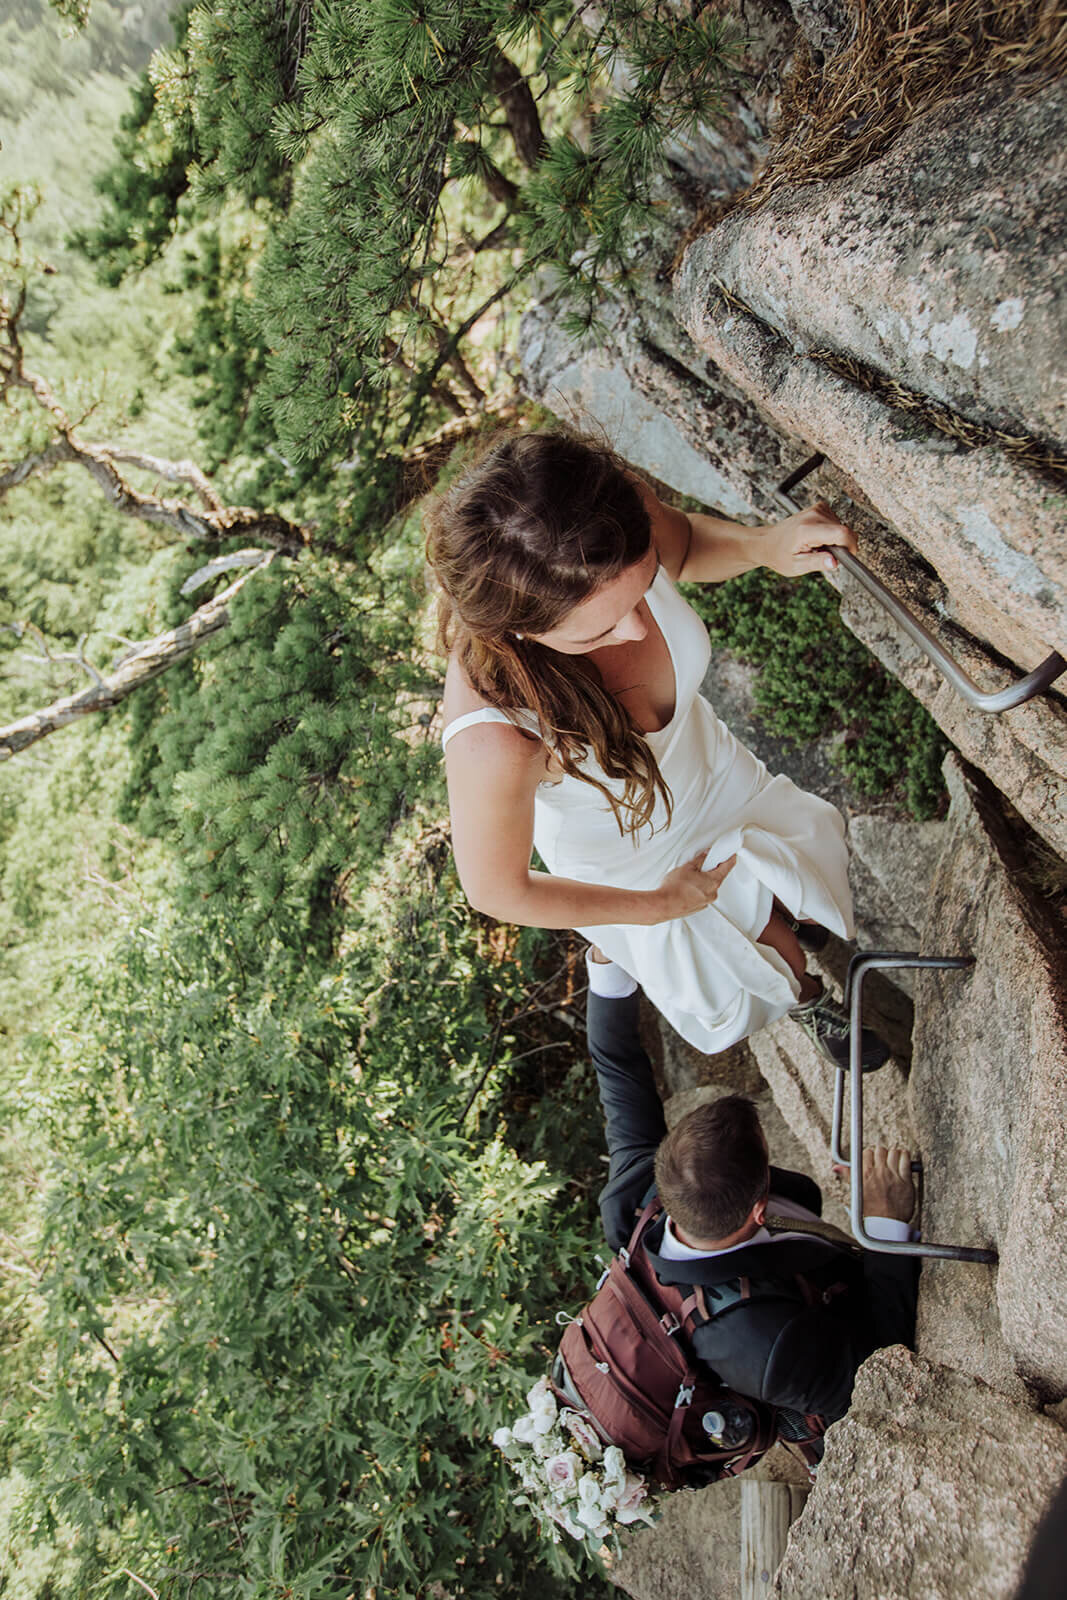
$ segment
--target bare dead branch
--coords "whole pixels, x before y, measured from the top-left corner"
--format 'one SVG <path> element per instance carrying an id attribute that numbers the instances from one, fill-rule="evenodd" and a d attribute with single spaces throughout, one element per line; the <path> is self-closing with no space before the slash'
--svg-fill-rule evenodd
<path id="1" fill-rule="evenodd" d="M 22 483 L 32 476 L 45 476 L 61 463 L 70 459 L 61 442 L 55 442 L 41 451 L 27 457 L 6 470 L 0 472 L 0 495 Z"/>
<path id="2" fill-rule="evenodd" d="M 181 586 L 180 592 L 183 596 L 194 592 L 210 579 L 226 571 L 241 567 L 255 567 L 261 565 L 266 552 L 260 548 L 249 548 L 215 558 L 196 570 Z"/>
<path id="3" fill-rule="evenodd" d="M 20 640 L 28 635 L 38 646 L 37 656 L 24 652 L 24 658 L 30 661 L 50 665 L 76 664 L 99 686 L 104 681 L 97 669 L 87 659 L 84 652 L 88 634 L 80 635 L 75 652 L 55 652 L 49 645 L 42 632 L 35 624 L 21 621 L 2 625 L 0 631 L 11 632 Z"/>
<path id="4" fill-rule="evenodd" d="M 118 658 L 108 675 L 90 687 L 24 717 L 0 730 L 0 760 L 8 759 L 58 729 L 95 712 L 110 709 L 146 683 L 184 659 L 230 624 L 230 602 L 254 572 L 270 564 L 275 553 L 265 551 L 256 567 L 244 573 L 218 595 L 197 609 L 188 619 L 175 628 L 140 643 Z"/>
<path id="5" fill-rule="evenodd" d="M 297 554 L 307 541 L 304 530 L 280 515 L 248 507 L 226 507 L 201 470 L 190 462 L 175 463 L 115 444 L 83 442 L 48 380 L 25 367 L 19 324 L 25 305 L 25 288 L 21 285 L 13 298 L 0 296 L 0 396 L 15 388 L 31 394 L 49 418 L 57 437 L 44 449 L 0 473 L 0 495 L 35 474 L 49 472 L 62 463 L 75 463 L 87 471 L 116 510 L 151 524 L 166 527 L 186 539 L 214 542 L 244 533 L 287 554 Z M 180 501 L 137 490 L 120 474 L 117 461 L 154 472 L 168 481 L 190 481 L 205 506 L 201 511 Z"/>
<path id="6" fill-rule="evenodd" d="M 223 501 L 203 471 L 191 460 L 175 462 L 123 447 L 110 447 L 108 452 L 112 461 L 144 469 L 166 481 L 190 483 L 208 509 L 219 511 L 223 510 Z"/>
<path id="7" fill-rule="evenodd" d="M 104 679 L 97 669 L 87 659 L 84 652 L 88 636 L 84 632 L 79 638 L 75 653 L 65 653 L 55 659 L 62 661 L 76 661 L 86 674 L 91 677 L 98 687 L 104 685 Z"/>
<path id="8" fill-rule="evenodd" d="M 152 1600 L 159 1600 L 158 1592 L 131 1570 L 127 1567 L 122 1567 L 117 1570 L 129 1578 L 148 1594 Z"/>

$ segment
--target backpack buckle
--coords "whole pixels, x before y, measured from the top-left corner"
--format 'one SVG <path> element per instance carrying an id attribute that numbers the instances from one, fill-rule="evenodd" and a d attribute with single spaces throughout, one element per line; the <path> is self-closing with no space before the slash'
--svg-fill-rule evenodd
<path id="1" fill-rule="evenodd" d="M 676 1397 L 674 1409 L 678 1409 L 689 1405 L 692 1401 L 695 1390 L 695 1385 L 682 1383 L 679 1388 L 678 1393 Z"/>
<path id="2" fill-rule="evenodd" d="M 625 1247 L 620 1247 L 618 1251 L 618 1257 L 625 1268 L 629 1268 L 631 1261 L 631 1256 L 629 1250 Z"/>
<path id="3" fill-rule="evenodd" d="M 671 1311 L 663 1313 L 660 1319 L 660 1325 L 666 1335 L 671 1336 L 680 1331 L 682 1325 L 675 1313 Z"/>

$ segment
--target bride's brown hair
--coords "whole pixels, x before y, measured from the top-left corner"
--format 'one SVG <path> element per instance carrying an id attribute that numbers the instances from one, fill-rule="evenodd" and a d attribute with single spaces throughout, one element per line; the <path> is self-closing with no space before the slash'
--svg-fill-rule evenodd
<path id="1" fill-rule="evenodd" d="M 428 558 L 439 585 L 439 649 L 455 656 L 474 688 L 490 705 L 506 711 L 527 709 L 536 715 L 540 739 L 552 751 L 564 772 L 591 784 L 607 799 L 622 830 L 636 831 L 650 821 L 659 794 L 670 816 L 671 796 L 648 743 L 627 712 L 604 687 L 597 667 L 583 655 L 562 655 L 528 637 L 553 630 L 574 607 L 646 556 L 651 545 L 650 518 L 624 464 L 609 448 L 569 431 L 507 435 L 491 443 L 478 461 L 429 506 L 426 516 Z M 580 768 L 590 749 L 606 777 L 622 784 L 621 796 Z"/>

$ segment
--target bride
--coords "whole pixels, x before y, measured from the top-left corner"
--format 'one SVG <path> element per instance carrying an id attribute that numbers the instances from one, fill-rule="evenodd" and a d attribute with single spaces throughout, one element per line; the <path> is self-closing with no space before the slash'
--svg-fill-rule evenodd
<path id="1" fill-rule="evenodd" d="M 503 921 L 549 928 L 575 927 L 637 981 L 678 1032 L 701 1051 L 715 1053 L 788 1012 L 835 1065 L 848 1064 L 848 1017 L 806 970 L 802 942 L 814 948 L 827 929 L 851 938 L 852 916 L 843 821 L 835 808 L 768 769 L 732 736 L 699 691 L 711 655 L 706 629 L 675 587 L 678 580 L 718 582 L 763 565 L 787 577 L 835 566 L 830 546 L 856 547 L 854 534 L 820 506 L 757 529 L 669 508 L 608 449 L 567 431 L 510 434 L 499 439 L 427 512 L 428 557 L 439 588 L 440 642 L 449 659 L 444 698 L 444 735 L 454 851 L 463 888 L 474 908 Z M 886 1047 L 865 1031 L 864 1066 L 884 1062 Z M 534 847 L 546 871 L 530 864 Z"/>

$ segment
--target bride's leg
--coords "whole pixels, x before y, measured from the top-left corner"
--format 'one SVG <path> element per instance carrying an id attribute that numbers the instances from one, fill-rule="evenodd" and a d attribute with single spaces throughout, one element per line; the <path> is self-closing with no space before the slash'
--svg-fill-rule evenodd
<path id="1" fill-rule="evenodd" d="M 784 959 L 801 985 L 799 1004 L 814 998 L 821 992 L 822 984 L 807 972 L 805 956 L 794 932 L 775 910 L 764 929 L 757 937 L 757 942 L 772 948 Z"/>
<path id="2" fill-rule="evenodd" d="M 842 1005 L 825 993 L 822 982 L 807 973 L 803 951 L 792 928 L 775 911 L 757 941 L 774 949 L 788 964 L 801 985 L 799 999 L 788 1015 L 801 1026 L 824 1057 L 841 1071 L 849 1067 L 849 1017 Z M 889 1048 L 871 1029 L 862 1028 L 861 1063 L 864 1071 L 875 1070 L 889 1058 Z"/>

